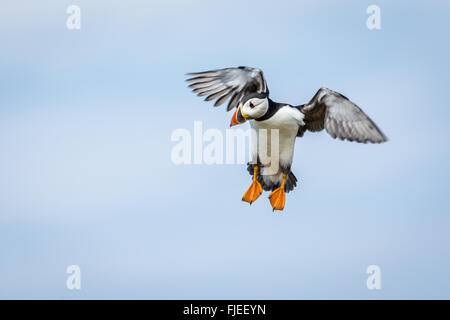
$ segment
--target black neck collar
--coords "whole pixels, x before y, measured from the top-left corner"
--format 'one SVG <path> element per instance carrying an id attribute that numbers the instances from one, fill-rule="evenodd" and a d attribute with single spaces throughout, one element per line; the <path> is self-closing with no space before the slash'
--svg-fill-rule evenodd
<path id="1" fill-rule="evenodd" d="M 274 115 L 281 107 L 285 105 L 286 104 L 277 103 L 268 98 L 269 106 L 267 112 L 262 116 L 254 120 L 259 121 L 263 121 L 268 119 Z"/>

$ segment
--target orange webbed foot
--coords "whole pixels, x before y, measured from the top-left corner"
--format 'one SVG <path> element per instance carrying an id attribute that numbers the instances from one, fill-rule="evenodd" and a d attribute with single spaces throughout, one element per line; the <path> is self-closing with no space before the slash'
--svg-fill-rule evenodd
<path id="1" fill-rule="evenodd" d="M 261 185 L 257 179 L 258 170 L 258 166 L 255 165 L 254 169 L 253 180 L 252 184 L 250 186 L 242 198 L 242 202 L 243 201 L 250 203 L 250 205 L 255 201 L 256 201 L 258 197 L 262 194 L 263 189 Z"/>
<path id="2" fill-rule="evenodd" d="M 246 192 L 242 198 L 242 200 L 251 204 L 255 201 L 256 201 L 259 196 L 261 195 L 263 190 L 261 184 L 255 179 Z"/>
<path id="3" fill-rule="evenodd" d="M 270 195 L 269 194 L 269 199 L 273 209 L 273 211 L 278 210 L 283 210 L 285 205 L 285 192 L 284 188 L 286 176 L 284 174 L 283 176 L 283 181 L 280 187 L 272 191 Z"/>

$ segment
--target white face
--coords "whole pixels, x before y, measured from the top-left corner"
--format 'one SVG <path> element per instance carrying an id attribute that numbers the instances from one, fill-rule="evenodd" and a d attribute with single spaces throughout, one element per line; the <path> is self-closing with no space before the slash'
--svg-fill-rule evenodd
<path id="1" fill-rule="evenodd" d="M 241 107 L 241 111 L 240 109 L 242 115 L 247 115 L 247 119 L 256 119 L 262 117 L 267 111 L 269 106 L 267 98 L 263 99 L 257 98 L 253 98 L 246 101 L 246 103 Z"/>

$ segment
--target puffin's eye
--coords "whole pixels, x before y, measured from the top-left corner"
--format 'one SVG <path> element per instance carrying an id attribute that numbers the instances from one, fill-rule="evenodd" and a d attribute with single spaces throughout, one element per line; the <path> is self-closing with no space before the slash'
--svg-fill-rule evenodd
<path id="1" fill-rule="evenodd" d="M 249 104 L 250 108 L 254 108 L 255 107 L 253 103 L 251 101 Z"/>

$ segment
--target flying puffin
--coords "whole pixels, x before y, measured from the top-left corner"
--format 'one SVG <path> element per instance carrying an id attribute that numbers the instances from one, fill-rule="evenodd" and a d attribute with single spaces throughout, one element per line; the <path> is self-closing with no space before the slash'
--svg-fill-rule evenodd
<path id="1" fill-rule="evenodd" d="M 261 69 L 240 66 L 236 68 L 227 68 L 187 74 L 189 85 L 198 96 L 206 96 L 205 101 L 216 100 L 214 106 L 219 106 L 228 100 L 227 112 L 236 108 L 231 120 L 230 127 L 249 121 L 251 128 L 255 130 L 258 139 L 261 131 L 269 136 L 272 129 L 278 129 L 279 142 L 277 158 L 279 162 L 276 172 L 269 172 L 267 163 L 262 162 L 261 146 L 257 145 L 253 160 L 248 163 L 248 171 L 253 177 L 252 183 L 243 196 L 242 200 L 251 204 L 259 197 L 263 190 L 271 192 L 269 197 L 273 210 L 283 210 L 285 205 L 285 193 L 292 191 L 297 183 L 297 179 L 291 170 L 296 137 L 302 137 L 306 131 L 318 132 L 324 129 L 334 138 L 362 143 L 381 143 L 388 140 L 375 124 L 357 105 L 341 94 L 326 88 L 320 88 L 308 103 L 297 106 L 272 101 L 269 97 L 269 90 Z M 268 137 L 264 155 L 271 152 L 270 137 Z M 258 129 L 267 129 L 262 131 Z"/>

